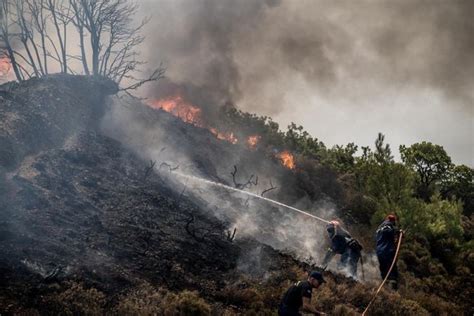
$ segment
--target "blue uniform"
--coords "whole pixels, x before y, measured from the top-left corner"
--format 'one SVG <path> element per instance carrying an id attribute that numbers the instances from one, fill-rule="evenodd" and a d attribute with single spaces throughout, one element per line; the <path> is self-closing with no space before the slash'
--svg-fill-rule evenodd
<path id="1" fill-rule="evenodd" d="M 328 250 L 322 262 L 323 266 L 327 266 L 331 259 L 337 254 L 341 255 L 340 261 L 338 265 L 339 268 L 343 268 L 349 265 L 349 271 L 352 276 L 356 278 L 357 272 L 357 265 L 360 258 L 361 254 L 360 252 L 361 248 L 358 242 L 353 239 L 348 232 L 339 227 L 332 224 L 328 224 L 327 229 L 328 235 L 331 240 L 331 246 Z"/>
<path id="2" fill-rule="evenodd" d="M 394 259 L 396 251 L 396 245 L 395 241 L 399 234 L 399 230 L 393 221 L 385 220 L 377 229 L 375 238 L 376 240 L 376 252 L 378 259 L 379 263 L 379 267 L 382 279 L 386 277 L 392 263 Z M 396 284 L 398 280 L 398 271 L 396 263 L 395 263 L 389 276 L 388 275 L 388 280 L 392 280 L 394 282 L 394 286 L 396 289 Z"/>

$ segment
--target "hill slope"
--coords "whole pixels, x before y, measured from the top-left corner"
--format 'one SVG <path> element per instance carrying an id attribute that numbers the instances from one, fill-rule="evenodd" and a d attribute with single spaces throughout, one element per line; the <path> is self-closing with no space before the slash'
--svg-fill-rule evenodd
<path id="1" fill-rule="evenodd" d="M 324 226 L 313 225 L 291 213 L 221 190 L 214 190 L 178 179 L 168 171 L 179 164 L 178 171 L 195 174 L 224 183 L 233 184 L 229 173 L 234 165 L 239 167 L 237 182 L 245 181 L 252 174 L 259 174 L 262 180 L 251 189 L 260 192 L 266 188 L 270 177 L 283 189 L 270 192 L 277 199 L 305 207 L 314 206 L 314 200 L 334 206 L 342 196 L 337 179 L 321 170 L 315 199 L 303 198 L 298 187 L 298 174 L 287 170 L 265 152 L 249 150 L 218 139 L 207 130 L 189 125 L 166 113 L 150 109 L 134 101 L 127 105 L 109 98 L 117 89 L 111 82 L 86 77 L 56 76 L 0 87 L 0 222 L 0 310 L 9 313 L 48 314 L 53 313 L 76 314 L 217 314 L 274 314 L 282 293 L 291 282 L 304 277 L 311 266 L 303 261 L 314 263 L 307 255 L 318 255 L 325 246 L 320 242 Z M 361 312 L 371 298 L 373 284 L 364 284 L 325 271 L 329 283 L 315 294 L 318 309 L 336 314 L 351 314 Z M 384 291 L 373 307 L 373 313 L 416 314 L 428 313 L 419 304 L 396 293 Z M 234 240 L 229 234 L 237 226 L 237 236 Z"/>

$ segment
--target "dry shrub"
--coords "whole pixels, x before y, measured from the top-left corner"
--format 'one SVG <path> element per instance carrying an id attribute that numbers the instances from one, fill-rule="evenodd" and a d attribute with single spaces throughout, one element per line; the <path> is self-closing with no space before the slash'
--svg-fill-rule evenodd
<path id="1" fill-rule="evenodd" d="M 275 311 L 266 307 L 264 303 L 260 302 L 255 302 L 250 305 L 250 306 L 244 313 L 244 315 L 249 316 L 271 316 L 275 314 Z"/>
<path id="2" fill-rule="evenodd" d="M 352 305 L 360 308 L 361 307 L 367 306 L 369 302 L 372 297 L 372 291 L 368 290 L 367 286 L 360 283 L 355 284 L 351 285 L 346 284 L 343 286 L 344 290 L 342 291 L 338 291 L 337 296 L 340 298 L 344 298 L 345 302 L 350 302 Z"/>
<path id="3" fill-rule="evenodd" d="M 355 309 L 345 305 L 339 304 L 335 306 L 331 314 L 331 315 L 336 316 L 359 316 L 360 314 Z"/>
<path id="4" fill-rule="evenodd" d="M 18 310 L 13 313 L 16 316 L 40 316 L 41 314 L 38 310 L 29 308 L 25 309 L 22 309 Z M 8 315 L 6 312 L 5 315 Z"/>
<path id="5" fill-rule="evenodd" d="M 158 290 L 148 284 L 144 284 L 140 286 L 129 291 L 127 295 L 121 298 L 118 304 L 115 309 L 116 314 L 125 315 L 154 315 L 162 313 L 163 311 L 160 307 L 164 297 L 166 295 L 166 291 L 159 289 Z"/>
<path id="6" fill-rule="evenodd" d="M 47 307 L 48 311 L 53 314 L 70 315 L 104 315 L 105 296 L 103 293 L 93 288 L 87 289 L 83 287 L 83 285 L 72 281 L 66 283 L 67 289 L 56 294 L 50 294 L 43 299 L 44 306 Z"/>
<path id="7" fill-rule="evenodd" d="M 255 289 L 251 288 L 240 288 L 235 285 L 229 285 L 231 286 L 226 286 L 222 292 L 222 298 L 228 305 L 245 306 L 245 307 L 249 306 L 253 303 L 261 302 L 262 298 L 260 294 Z"/>
<path id="8" fill-rule="evenodd" d="M 179 293 L 173 293 L 161 288 L 157 289 L 148 284 L 144 284 L 132 290 L 121 299 L 115 309 L 115 313 L 121 315 L 163 315 L 168 316 L 211 315 L 211 306 L 194 291 L 183 291 Z"/>
<path id="9" fill-rule="evenodd" d="M 460 315 L 465 314 L 461 307 L 442 299 L 438 296 L 433 294 L 429 294 L 422 292 L 417 292 L 413 294 L 412 300 L 415 300 L 422 306 L 430 313 L 436 315 Z"/>
<path id="10" fill-rule="evenodd" d="M 334 306 L 336 302 L 335 299 L 333 290 L 328 286 L 323 285 L 319 288 L 318 289 L 313 291 L 313 297 L 312 301 L 315 303 L 318 309 L 322 309 L 329 306 Z"/>
<path id="11" fill-rule="evenodd" d="M 431 314 L 425 309 L 417 302 L 407 299 L 402 299 L 398 293 L 389 293 L 385 292 L 380 294 L 374 302 L 370 309 L 370 315 L 379 315 L 383 316 L 390 315 L 397 315 L 401 316 L 408 315 L 418 315 L 422 316 Z"/>
<path id="12" fill-rule="evenodd" d="M 165 296 L 163 303 L 164 307 L 164 315 L 167 316 L 177 315 L 182 316 L 202 316 L 211 314 L 211 308 L 209 304 L 207 304 L 205 300 L 200 297 L 196 291 L 191 291 L 185 290 L 177 294 L 169 293 Z"/>

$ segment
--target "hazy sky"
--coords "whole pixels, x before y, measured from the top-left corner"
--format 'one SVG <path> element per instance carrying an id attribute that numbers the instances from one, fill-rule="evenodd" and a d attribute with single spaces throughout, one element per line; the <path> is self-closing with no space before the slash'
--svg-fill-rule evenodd
<path id="1" fill-rule="evenodd" d="M 455 162 L 474 166 L 474 1 L 414 0 L 383 1 L 247 0 L 147 0 L 140 3 L 143 14 L 151 15 L 152 19 L 147 28 L 147 48 L 144 53 L 152 64 L 163 61 L 167 68 L 167 78 L 174 83 L 203 91 L 208 97 L 208 103 L 218 106 L 230 100 L 243 110 L 273 117 L 283 128 L 292 121 L 303 126 L 313 135 L 329 145 L 353 142 L 359 145 L 372 145 L 379 131 L 384 133 L 394 152 L 398 153 L 398 144 L 410 144 L 424 140 L 443 145 Z"/>

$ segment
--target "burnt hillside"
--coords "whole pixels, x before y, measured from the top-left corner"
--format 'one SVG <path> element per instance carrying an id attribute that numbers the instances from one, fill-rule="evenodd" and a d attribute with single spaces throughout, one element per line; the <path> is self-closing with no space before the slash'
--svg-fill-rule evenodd
<path id="1" fill-rule="evenodd" d="M 315 263 L 317 258 L 304 258 L 304 253 L 318 254 L 325 244 L 316 240 L 304 249 L 302 237 L 315 239 L 321 233 L 317 225 L 305 225 L 305 219 L 297 219 L 293 214 L 219 190 L 213 190 L 178 179 L 169 169 L 195 174 L 230 185 L 245 183 L 251 174 L 260 176 L 259 183 L 247 189 L 260 193 L 267 188 L 269 179 L 282 190 L 273 190 L 267 196 L 304 207 L 320 204 L 337 205 L 344 200 L 344 190 L 334 174 L 320 166 L 310 171 L 287 171 L 268 151 L 255 151 L 220 140 L 207 130 L 187 124 L 163 111 L 153 110 L 132 100 L 124 102 L 109 97 L 117 92 L 117 87 L 110 82 L 87 77 L 57 75 L 0 86 L 0 312 L 8 314 L 142 314 L 193 315 L 274 314 L 280 297 L 290 283 L 305 276 L 312 267 L 302 261 Z M 335 314 L 354 314 L 362 311 L 370 299 L 373 283 L 364 284 L 326 271 L 329 284 L 316 294 L 315 303 L 320 310 Z M 428 314 L 426 310 L 411 298 L 413 293 L 400 294 L 387 291 L 375 303 L 372 312 L 377 315 L 392 311 L 396 314 Z M 308 226 L 308 231 L 288 229 L 291 225 Z M 237 177 L 233 179 L 230 173 L 234 165 L 238 167 Z M 301 187 L 304 179 L 318 178 Z M 237 237 L 232 239 L 232 231 L 237 226 Z M 441 308 L 452 309 L 453 305 L 447 303 Z M 313 197 L 307 194 L 310 184 Z M 294 249 L 306 250 L 299 254 Z"/>
<path id="2" fill-rule="evenodd" d="M 106 299 L 99 305 L 106 310 L 117 303 L 117 296 L 127 294 L 129 290 L 146 283 L 179 291 L 186 290 L 198 290 L 204 296 L 226 304 L 226 297 L 218 292 L 240 277 L 234 271 L 239 268 L 239 254 L 243 251 L 258 251 L 259 255 L 273 256 L 270 262 L 265 263 L 265 270 L 258 268 L 246 269 L 262 276 L 270 267 L 275 270 L 295 263 L 288 257 L 280 256 L 269 248 L 251 241 L 231 242 L 226 235 L 227 225 L 171 186 L 169 180 L 154 172 L 148 173 L 148 162 L 139 157 L 129 148 L 101 133 L 100 122 L 108 105 L 107 96 L 117 91 L 111 83 L 88 77 L 58 76 L 2 86 L 1 107 L 1 210 L 0 254 L 1 278 L 0 310 L 7 312 L 32 311 L 44 313 L 50 310 L 75 310 L 76 306 L 63 306 L 53 299 L 55 294 L 71 287 L 70 282 L 105 293 Z M 189 133 L 193 128 L 177 121 L 177 133 Z M 217 147 L 221 142 L 208 138 Z M 206 167 L 210 177 L 217 176 Z M 207 136 L 207 131 L 195 130 Z M 200 161 L 198 152 L 194 160 Z"/>

